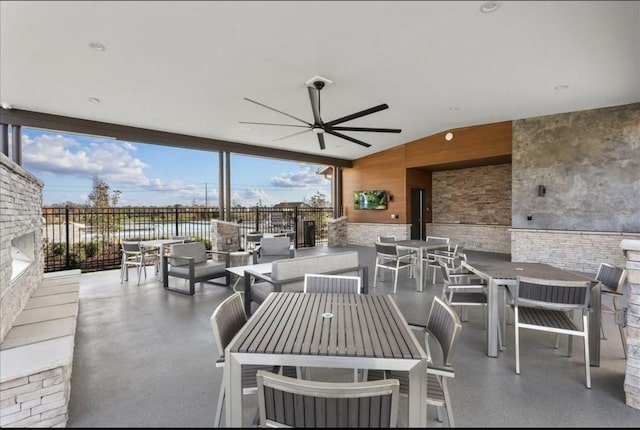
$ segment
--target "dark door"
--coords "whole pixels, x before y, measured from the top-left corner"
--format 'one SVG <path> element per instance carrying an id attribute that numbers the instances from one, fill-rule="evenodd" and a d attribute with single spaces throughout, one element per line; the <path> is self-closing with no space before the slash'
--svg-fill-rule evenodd
<path id="1" fill-rule="evenodd" d="M 425 216 L 424 212 L 425 204 L 425 190 L 420 188 L 411 188 L 411 239 L 416 240 L 425 240 Z"/>

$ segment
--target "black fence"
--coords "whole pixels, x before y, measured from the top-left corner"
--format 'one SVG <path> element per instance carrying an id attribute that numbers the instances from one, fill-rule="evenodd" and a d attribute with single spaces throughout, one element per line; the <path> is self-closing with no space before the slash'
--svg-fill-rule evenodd
<path id="1" fill-rule="evenodd" d="M 120 240 L 136 238 L 142 240 L 168 239 L 174 236 L 188 236 L 197 241 L 203 241 L 211 249 L 211 220 L 220 219 L 219 211 L 214 208 L 160 207 L 94 208 L 79 207 L 43 207 L 44 227 L 43 249 L 45 272 L 79 268 L 84 272 L 120 268 Z M 248 208 L 238 207 L 231 209 L 231 219 L 225 220 L 239 225 L 241 247 L 247 250 L 247 234 L 256 231 L 264 233 L 286 233 L 293 238 L 296 248 L 314 246 L 327 240 L 327 221 L 332 215 L 332 208 L 270 208 L 257 206 Z"/>

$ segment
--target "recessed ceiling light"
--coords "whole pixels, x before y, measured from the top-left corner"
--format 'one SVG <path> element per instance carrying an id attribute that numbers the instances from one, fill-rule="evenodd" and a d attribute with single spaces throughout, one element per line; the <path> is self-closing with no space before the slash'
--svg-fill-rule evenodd
<path id="1" fill-rule="evenodd" d="M 480 11 L 483 13 L 491 13 L 496 11 L 500 6 L 500 2 L 492 1 L 485 1 L 480 7 Z"/>
<path id="2" fill-rule="evenodd" d="M 89 45 L 89 47 L 95 50 L 99 51 L 103 51 L 106 49 L 104 45 L 98 42 L 90 42 Z"/>
<path id="3" fill-rule="evenodd" d="M 458 111 L 459 109 L 459 107 L 455 106 L 449 107 L 449 110 L 452 111 Z"/>
<path id="4" fill-rule="evenodd" d="M 557 85 L 559 86 L 555 86 L 555 90 L 565 90 L 569 88 L 569 86 L 567 85 Z"/>
<path id="5" fill-rule="evenodd" d="M 447 141 L 452 141 L 454 136 L 452 132 L 449 132 L 445 134 L 445 140 Z"/>
<path id="6" fill-rule="evenodd" d="M 101 100 L 95 97 L 89 97 L 88 100 L 89 102 L 94 103 L 100 103 L 101 101 Z"/>

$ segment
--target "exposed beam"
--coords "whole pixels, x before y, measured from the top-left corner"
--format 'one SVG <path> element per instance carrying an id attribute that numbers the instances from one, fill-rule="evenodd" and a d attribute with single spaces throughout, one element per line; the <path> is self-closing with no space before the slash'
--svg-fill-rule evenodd
<path id="1" fill-rule="evenodd" d="M 62 116 L 30 111 L 14 109 L 8 110 L 0 107 L 0 124 L 8 124 L 83 134 L 108 137 L 120 140 L 210 151 L 221 151 L 270 158 L 339 166 L 344 167 L 352 167 L 352 161 L 344 159 L 322 156 L 221 140 L 167 132 L 122 125 Z"/>

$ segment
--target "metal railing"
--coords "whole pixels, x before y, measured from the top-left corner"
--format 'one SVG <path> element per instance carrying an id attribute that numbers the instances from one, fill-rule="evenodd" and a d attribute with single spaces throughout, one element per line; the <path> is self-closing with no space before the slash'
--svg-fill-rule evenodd
<path id="1" fill-rule="evenodd" d="M 43 239 L 44 271 L 49 272 L 79 268 L 85 272 L 120 268 L 120 241 L 126 239 L 137 239 L 143 240 L 166 239 L 176 236 L 188 236 L 197 241 L 203 241 L 211 249 L 211 220 L 220 218 L 218 208 L 159 207 L 94 208 L 82 207 L 43 207 L 44 226 Z M 327 221 L 332 215 L 332 208 L 277 208 L 257 207 L 236 207 L 231 209 L 231 219 L 226 221 L 239 224 L 240 244 L 245 250 L 249 244 L 246 240 L 248 233 L 256 231 L 275 234 L 283 232 L 294 238 L 296 248 L 314 246 L 327 240 Z"/>

